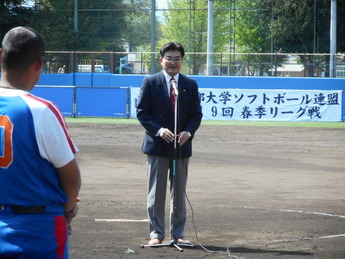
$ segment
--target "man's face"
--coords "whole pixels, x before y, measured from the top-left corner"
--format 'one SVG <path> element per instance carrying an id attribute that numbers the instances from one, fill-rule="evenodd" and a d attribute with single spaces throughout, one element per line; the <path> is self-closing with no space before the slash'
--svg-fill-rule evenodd
<path id="1" fill-rule="evenodd" d="M 163 70 L 165 70 L 169 75 L 173 77 L 180 72 L 182 66 L 183 60 L 179 51 L 167 51 L 164 55 L 164 57 L 160 57 L 160 62 L 162 66 Z"/>

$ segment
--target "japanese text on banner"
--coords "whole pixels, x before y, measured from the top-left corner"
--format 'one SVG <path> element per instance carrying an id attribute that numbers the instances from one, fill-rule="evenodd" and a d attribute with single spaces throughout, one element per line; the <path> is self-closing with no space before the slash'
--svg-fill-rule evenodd
<path id="1" fill-rule="evenodd" d="M 203 119 L 208 120 L 266 120 L 289 121 L 341 121 L 341 109 L 342 91 L 296 90 L 256 90 L 234 89 L 199 89 L 199 93 L 202 106 L 203 115 Z"/>

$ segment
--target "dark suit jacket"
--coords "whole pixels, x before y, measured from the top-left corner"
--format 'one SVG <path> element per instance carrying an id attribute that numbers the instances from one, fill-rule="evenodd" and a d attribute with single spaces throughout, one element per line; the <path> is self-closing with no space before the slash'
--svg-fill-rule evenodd
<path id="1" fill-rule="evenodd" d="M 142 148 L 143 153 L 154 156 L 163 156 L 173 158 L 174 152 L 174 142 L 168 144 L 159 136 L 155 136 L 160 128 L 169 128 L 174 134 L 174 113 L 171 108 L 169 98 L 169 94 L 167 88 L 166 81 L 162 71 L 151 76 L 144 78 L 140 92 L 137 105 L 137 118 L 146 130 Z M 177 144 L 177 158 L 183 158 L 192 156 L 192 139 L 201 122 L 202 116 L 198 87 L 196 81 L 180 73 L 178 81 L 178 97 L 177 134 L 183 131 L 187 131 L 191 133 L 192 137 L 181 147 Z"/>

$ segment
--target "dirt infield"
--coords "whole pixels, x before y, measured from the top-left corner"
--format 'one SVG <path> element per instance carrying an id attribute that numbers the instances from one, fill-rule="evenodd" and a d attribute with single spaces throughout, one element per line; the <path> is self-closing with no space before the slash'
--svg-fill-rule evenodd
<path id="1" fill-rule="evenodd" d="M 187 192 L 194 214 L 194 221 L 200 243 L 209 249 L 224 252 L 229 248 L 231 258 L 345 258 L 345 129 L 233 126 L 201 126 L 195 137 L 189 175 Z M 144 130 L 139 124 L 77 124 L 71 123 L 69 126 L 72 137 L 79 148 L 78 160 L 82 171 L 83 185 L 80 195 L 81 199 L 79 214 L 74 223 L 73 234 L 70 240 L 70 254 L 72 259 L 84 258 L 229 258 L 229 254 L 221 253 L 208 253 L 200 247 L 184 249 L 182 253 L 173 247 L 153 248 L 141 248 L 141 244 L 148 242 L 149 236 L 146 218 L 146 157 L 140 151 Z M 191 207 L 187 207 L 188 218 L 186 228 L 186 237 L 199 246 L 193 227 Z"/>

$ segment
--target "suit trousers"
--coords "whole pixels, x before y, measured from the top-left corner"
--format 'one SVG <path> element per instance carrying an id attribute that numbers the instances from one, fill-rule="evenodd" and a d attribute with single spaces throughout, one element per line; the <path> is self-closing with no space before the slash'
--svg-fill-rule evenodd
<path id="1" fill-rule="evenodd" d="M 173 168 L 173 159 L 165 157 L 152 156 L 148 155 L 147 160 L 148 187 L 147 206 L 147 210 L 149 223 L 150 237 L 151 239 L 156 238 L 163 240 L 165 237 L 165 205 L 168 175 L 169 172 L 170 194 L 170 236 L 173 240 L 184 236 L 184 229 L 186 221 L 186 188 L 188 172 L 189 157 L 176 159 L 176 166 L 174 171 Z"/>

